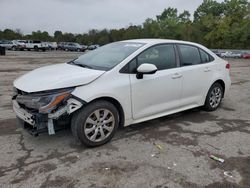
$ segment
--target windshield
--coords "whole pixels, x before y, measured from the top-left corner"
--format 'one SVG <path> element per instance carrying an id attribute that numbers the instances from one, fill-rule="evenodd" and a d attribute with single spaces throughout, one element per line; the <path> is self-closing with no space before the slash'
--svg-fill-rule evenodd
<path id="1" fill-rule="evenodd" d="M 96 50 L 87 53 L 79 57 L 78 59 L 74 60 L 74 64 L 94 68 L 92 69 L 103 70 L 108 71 L 121 62 L 130 55 L 144 45 L 144 43 L 124 42 L 115 42 L 96 49 Z"/>

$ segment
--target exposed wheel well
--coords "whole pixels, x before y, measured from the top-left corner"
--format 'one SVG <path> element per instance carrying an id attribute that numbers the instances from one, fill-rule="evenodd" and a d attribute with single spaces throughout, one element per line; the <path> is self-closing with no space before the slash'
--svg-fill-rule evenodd
<path id="1" fill-rule="evenodd" d="M 100 100 L 105 100 L 113 104 L 117 109 L 119 113 L 119 126 L 123 126 L 124 124 L 125 118 L 124 111 L 121 105 L 116 99 L 109 97 L 102 97 L 100 98 L 94 99 L 94 100 L 90 102 L 92 102 Z"/>
<path id="2" fill-rule="evenodd" d="M 225 88 L 225 84 L 223 80 L 222 81 L 221 79 L 216 81 L 212 84 L 218 83 L 222 86 L 223 90 L 223 98 L 224 96 Z"/>

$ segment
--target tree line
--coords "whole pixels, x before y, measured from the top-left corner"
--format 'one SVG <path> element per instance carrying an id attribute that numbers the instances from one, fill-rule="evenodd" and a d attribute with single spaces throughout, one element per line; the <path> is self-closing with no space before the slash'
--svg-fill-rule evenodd
<path id="1" fill-rule="evenodd" d="M 161 38 L 183 40 L 200 43 L 210 48 L 219 48 L 250 49 L 250 3 L 246 0 L 225 0 L 220 3 L 214 0 L 204 0 L 202 4 L 196 9 L 192 16 L 191 16 L 190 12 L 186 11 L 179 13 L 176 8 L 168 8 L 154 18 L 148 18 L 140 25 L 130 25 L 129 27 L 118 29 L 106 29 L 100 30 L 92 29 L 87 32 L 82 34 L 64 33 L 61 31 L 55 31 L 53 36 L 50 36 L 47 31 L 34 31 L 28 35 L 23 35 L 20 29 L 14 30 L 8 29 L 0 30 L 0 39 L 12 40 L 15 39 L 24 39 L 61 42 L 76 42 L 87 45 L 94 44 L 98 44 L 103 45 L 111 42 L 129 39 L 142 38 Z"/>

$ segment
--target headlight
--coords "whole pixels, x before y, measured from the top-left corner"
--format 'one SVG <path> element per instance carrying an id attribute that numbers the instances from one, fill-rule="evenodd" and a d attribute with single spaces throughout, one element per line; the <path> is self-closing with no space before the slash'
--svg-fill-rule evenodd
<path id="1" fill-rule="evenodd" d="M 65 99 L 69 97 L 73 89 L 69 89 L 71 90 L 62 90 L 60 91 L 41 94 L 20 95 L 19 94 L 16 98 L 17 102 L 26 106 L 26 107 L 39 110 L 40 113 L 49 113 L 49 112 L 57 107 L 57 105 Z"/>

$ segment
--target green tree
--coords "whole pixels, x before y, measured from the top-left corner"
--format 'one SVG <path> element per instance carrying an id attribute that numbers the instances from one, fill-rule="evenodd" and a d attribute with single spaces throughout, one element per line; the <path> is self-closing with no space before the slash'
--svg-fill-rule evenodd
<path id="1" fill-rule="evenodd" d="M 22 38 L 21 34 L 18 33 L 10 29 L 5 29 L 2 33 L 2 39 L 11 40 L 15 39 L 19 39 Z"/>
<path id="2" fill-rule="evenodd" d="M 103 45 L 115 41 L 138 38 L 163 38 L 185 40 L 201 43 L 210 48 L 250 48 L 250 34 L 249 30 L 250 26 L 250 4 L 248 0 L 225 0 L 222 2 L 218 2 L 214 0 L 203 0 L 202 4 L 197 8 L 193 15 L 193 20 L 190 19 L 191 15 L 188 11 L 178 12 L 177 8 L 167 8 L 159 15 L 154 18 L 148 18 L 140 25 L 131 25 L 127 28 L 113 29 L 110 30 L 106 29 L 100 30 L 92 29 L 85 33 L 80 34 L 64 33 L 61 31 L 55 31 L 52 38 L 46 31 L 41 32 L 40 30 L 32 32 L 32 35 L 23 35 L 20 29 L 14 31 L 10 29 L 0 30 L 0 39 L 7 39 L 11 40 L 16 39 L 33 39 L 45 41 L 70 42 L 76 42 L 89 45 L 94 44 L 99 44 Z"/>
<path id="3" fill-rule="evenodd" d="M 63 35 L 62 31 L 58 31 L 58 30 L 54 32 L 54 40 L 57 42 L 62 42 L 63 38 L 62 40 Z"/>

